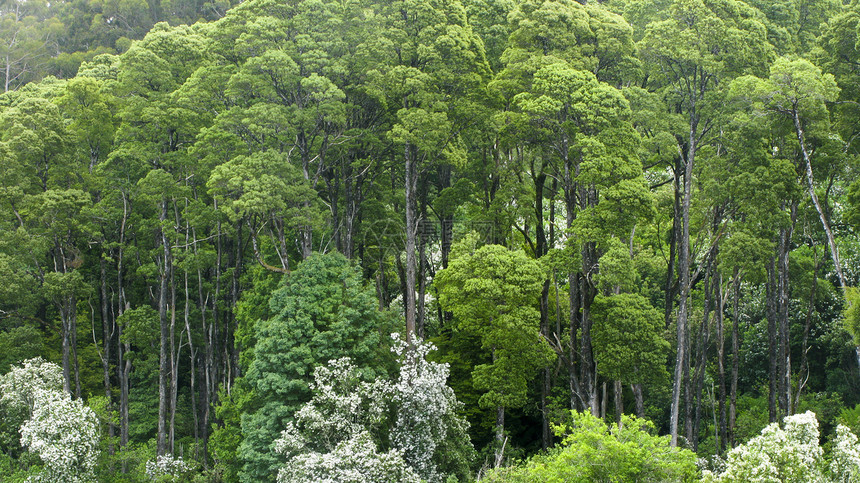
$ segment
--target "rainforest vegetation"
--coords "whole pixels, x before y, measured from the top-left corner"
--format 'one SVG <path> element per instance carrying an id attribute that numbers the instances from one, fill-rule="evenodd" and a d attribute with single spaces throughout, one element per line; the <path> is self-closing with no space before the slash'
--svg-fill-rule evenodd
<path id="1" fill-rule="evenodd" d="M 0 481 L 400 482 L 409 481 L 860 481 L 860 182 L 860 1 L 836 0 L 5 0 L 0 3 L 0 467 Z"/>

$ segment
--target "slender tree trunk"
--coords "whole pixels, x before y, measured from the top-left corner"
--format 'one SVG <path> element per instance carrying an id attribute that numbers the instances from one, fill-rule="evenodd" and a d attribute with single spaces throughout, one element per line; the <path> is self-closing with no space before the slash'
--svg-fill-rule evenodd
<path id="1" fill-rule="evenodd" d="M 817 252 L 813 249 L 814 259 L 814 269 L 812 283 L 810 291 L 804 326 L 801 350 L 801 357 L 798 380 L 798 388 L 795 397 L 795 408 L 799 405 L 801 395 L 808 381 L 809 373 L 807 353 L 809 349 L 808 342 L 813 319 L 817 286 L 817 279 L 821 264 L 817 257 Z"/>
<path id="2" fill-rule="evenodd" d="M 169 407 L 169 396 L 170 391 L 169 380 L 170 371 L 169 358 L 170 342 L 168 310 L 168 298 L 170 251 L 170 245 L 163 227 L 161 233 L 162 254 L 158 308 L 159 308 L 160 333 L 159 372 L 159 402 L 157 428 L 157 455 L 165 455 L 169 450 L 167 436 L 167 422 Z M 167 216 L 167 201 L 163 199 L 161 213 L 159 219 L 163 226 Z"/>
<path id="3" fill-rule="evenodd" d="M 571 272 L 568 275 L 568 294 L 570 311 L 568 320 L 569 338 L 568 354 L 569 360 L 569 370 L 570 405 L 571 409 L 578 409 L 585 410 L 586 405 L 577 371 L 577 334 L 579 327 L 580 297 L 578 288 L 581 282 L 577 274 Z"/>
<path id="4" fill-rule="evenodd" d="M 100 257 L 99 268 L 100 283 L 99 286 L 99 292 L 103 337 L 102 353 L 101 357 L 102 361 L 103 377 L 104 388 L 108 411 L 113 409 L 113 397 L 111 387 L 111 372 L 110 368 L 112 341 L 115 326 L 115 322 L 111 317 L 109 306 L 110 302 L 107 287 L 107 261 L 106 256 Z M 108 420 L 108 453 L 114 455 L 114 445 L 113 441 L 115 430 L 115 426 L 112 420 Z"/>
<path id="5" fill-rule="evenodd" d="M 548 243 L 544 226 L 544 191 L 546 187 L 546 181 L 547 175 L 541 170 L 538 174 L 533 163 L 532 172 L 537 175 L 533 178 L 535 190 L 535 252 L 534 257 L 538 259 L 547 253 L 547 247 Z M 540 400 L 540 407 L 542 423 L 541 439 L 543 449 L 547 449 L 551 441 L 551 433 L 547 403 L 550 387 L 550 369 L 545 367 L 542 371 L 542 378 Z M 540 300 L 540 331 L 543 337 L 549 340 L 549 292 L 550 280 L 546 278 L 543 282 Z"/>
<path id="6" fill-rule="evenodd" d="M 77 350 L 77 297 L 72 295 L 69 299 L 69 326 L 71 351 L 72 351 L 73 368 L 75 383 L 75 399 L 81 399 L 81 385 L 79 360 Z"/>
<path id="7" fill-rule="evenodd" d="M 690 215 L 692 191 L 692 174 L 697 146 L 697 140 L 698 118 L 694 111 L 690 115 L 690 126 L 688 146 L 684 167 L 683 201 L 681 207 L 681 224 L 678 259 L 679 285 L 679 300 L 676 336 L 678 345 L 676 357 L 670 414 L 670 444 L 677 447 L 680 406 L 680 400 L 685 374 L 689 374 L 688 319 L 688 308 L 690 288 Z M 685 416 L 689 419 L 689 413 Z"/>
<path id="8" fill-rule="evenodd" d="M 777 322 L 778 310 L 777 306 L 778 302 L 776 266 L 776 257 L 772 257 L 766 268 L 767 277 L 766 286 L 766 309 L 768 325 L 768 347 L 769 381 L 768 406 L 769 422 L 777 422 L 779 419 L 778 402 L 779 384 L 779 359 Z"/>
<path id="9" fill-rule="evenodd" d="M 427 205 L 426 194 L 426 189 L 422 187 L 420 198 L 420 208 L 419 237 L 418 242 L 419 246 L 418 253 L 418 294 L 416 304 L 416 329 L 417 337 L 422 340 L 425 338 L 425 301 L 427 276 L 426 247 L 429 235 L 432 228 L 429 224 L 426 211 Z"/>
<path id="10" fill-rule="evenodd" d="M 792 201 L 790 205 L 790 213 L 791 223 L 788 227 L 780 228 L 777 265 L 778 312 L 779 364 L 779 406 L 781 417 L 793 414 L 791 405 L 792 401 L 791 363 L 789 315 L 789 255 L 794 225 L 797 218 L 797 202 Z"/>
<path id="11" fill-rule="evenodd" d="M 410 344 L 416 335 L 416 270 L 417 266 L 416 253 L 416 238 L 418 226 L 418 217 L 415 211 L 415 193 L 417 181 L 417 169 L 413 157 L 412 148 L 407 142 L 404 146 L 405 176 L 405 194 L 406 250 L 405 284 L 405 288 L 403 296 L 406 327 L 406 337 Z"/>
<path id="12" fill-rule="evenodd" d="M 69 394 L 72 394 L 72 388 L 71 349 L 71 337 L 70 322 L 65 307 L 61 306 L 62 342 L 62 362 L 64 391 Z M 60 304 L 65 305 L 64 301 Z"/>
<path id="13" fill-rule="evenodd" d="M 836 272 L 840 282 L 840 287 L 843 288 L 847 286 L 845 278 L 842 271 L 838 251 L 832 231 L 825 212 L 820 203 L 814 188 L 814 179 L 810 157 L 805 144 L 805 136 L 797 109 L 795 108 L 792 113 L 796 134 L 801 148 L 801 152 L 804 160 L 808 193 L 818 214 L 828 240 L 828 244 Z M 858 348 L 858 354 L 860 354 L 860 348 Z"/>
<path id="14" fill-rule="evenodd" d="M 601 385 L 600 409 L 599 415 L 600 419 L 606 420 L 608 399 L 608 395 L 607 384 L 604 380 Z"/>
<path id="15" fill-rule="evenodd" d="M 624 411 L 623 398 L 623 386 L 621 380 L 615 380 L 614 383 L 614 398 L 616 418 L 616 423 L 620 429 L 622 425 L 621 419 Z"/>
<path id="16" fill-rule="evenodd" d="M 636 409 L 636 414 L 637 418 L 645 418 L 644 399 L 642 383 L 637 383 L 630 386 L 634 396 Z"/>
<path id="17" fill-rule="evenodd" d="M 704 293 L 704 314 L 699 331 L 697 349 L 698 361 L 695 369 L 693 381 L 693 395 L 695 399 L 695 417 L 691 425 L 691 432 L 686 435 L 692 446 L 694 452 L 698 450 L 699 437 L 702 415 L 702 394 L 704 387 L 705 372 L 707 367 L 707 358 L 710 341 L 710 316 L 712 301 L 712 288 L 714 284 L 711 277 L 715 253 L 712 252 L 708 259 L 705 270 Z"/>
<path id="18" fill-rule="evenodd" d="M 665 300 L 664 317 L 664 321 L 667 329 L 671 326 L 672 316 L 674 305 L 674 296 L 677 291 L 674 278 L 676 267 L 677 244 L 680 237 L 681 224 L 679 219 L 681 215 L 681 198 L 680 165 L 681 157 L 675 162 L 673 189 L 674 193 L 673 214 L 673 219 L 669 242 L 669 259 L 667 265 L 667 272 L 664 293 Z"/>
<path id="19" fill-rule="evenodd" d="M 497 411 L 495 429 L 495 437 L 496 443 L 494 467 L 498 468 L 502 465 L 506 440 L 504 432 L 505 422 L 505 410 L 504 406 L 498 406 Z"/>
<path id="20" fill-rule="evenodd" d="M 598 416 L 599 411 L 596 378 L 592 351 L 590 309 L 590 304 L 594 297 L 593 290 L 589 285 L 586 276 L 580 277 L 581 285 L 581 295 L 582 299 L 581 314 L 581 339 L 580 379 L 583 386 L 582 392 L 587 401 L 587 405 L 593 415 Z"/>
<path id="21" fill-rule="evenodd" d="M 129 441 L 129 421 L 128 417 L 129 393 L 129 377 L 131 369 L 131 361 L 125 356 L 130 350 L 130 344 L 124 341 L 122 334 L 123 328 L 121 324 L 117 324 L 117 375 L 120 386 L 120 444 L 122 448 L 126 448 Z M 124 191 L 122 195 L 123 207 L 123 214 L 120 226 L 119 241 L 116 259 L 117 267 L 117 289 L 116 320 L 126 311 L 126 303 L 123 280 L 123 269 L 125 234 L 128 216 L 128 203 Z M 126 472 L 127 468 L 124 463 L 122 470 Z"/>
<path id="22" fill-rule="evenodd" d="M 726 388 L 725 353 L 725 343 L 724 320 L 725 299 L 723 296 L 723 282 L 722 277 L 717 270 L 715 283 L 716 287 L 715 316 L 716 323 L 718 386 L 719 392 L 718 408 L 717 439 L 717 454 L 721 455 L 725 453 L 725 449 L 727 438 Z"/>
<path id="23" fill-rule="evenodd" d="M 739 312 L 740 284 L 740 273 L 737 267 L 734 270 L 732 283 L 733 287 L 732 340 L 732 361 L 731 378 L 730 401 L 728 421 L 729 431 L 729 446 L 733 448 L 736 442 L 735 435 L 737 408 L 737 394 L 739 371 Z"/>

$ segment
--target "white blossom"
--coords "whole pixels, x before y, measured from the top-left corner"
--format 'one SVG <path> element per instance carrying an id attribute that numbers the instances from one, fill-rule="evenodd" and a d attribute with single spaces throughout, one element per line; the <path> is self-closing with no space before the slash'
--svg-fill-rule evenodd
<path id="1" fill-rule="evenodd" d="M 181 456 L 175 458 L 169 454 L 159 456 L 154 460 L 148 460 L 145 464 L 145 472 L 148 478 L 152 481 L 182 481 L 182 477 L 187 473 L 193 469 L 191 465 L 184 461 Z"/>
<path id="2" fill-rule="evenodd" d="M 858 437 L 852 433 L 847 427 L 840 425 L 837 428 L 837 436 L 832 449 L 832 457 L 830 465 L 830 471 L 834 481 L 840 483 L 860 483 L 860 444 L 858 444 Z"/>
<path id="3" fill-rule="evenodd" d="M 366 432 L 360 432 L 339 443 L 332 451 L 324 453 L 318 452 L 308 452 L 297 455 L 290 459 L 287 465 L 279 471 L 278 482 L 285 483 L 312 483 L 418 483 L 422 480 L 405 462 L 400 451 L 392 449 L 384 453 L 379 452 L 373 438 Z"/>
<path id="4" fill-rule="evenodd" d="M 435 349 L 433 344 L 419 341 L 414 343 L 412 349 L 396 334 L 392 334 L 395 343 L 392 349 L 401 359 L 400 376 L 394 388 L 394 400 L 397 408 L 395 425 L 391 432 L 392 444 L 403 452 L 405 460 L 425 480 L 432 483 L 442 481 L 444 476 L 438 469 L 434 458 L 438 444 L 447 439 L 449 428 L 453 426 L 459 437 L 465 437 L 469 423 L 455 414 L 460 405 L 452 389 L 446 384 L 449 374 L 449 365 L 432 362 L 426 359 L 427 355 Z"/>
<path id="5" fill-rule="evenodd" d="M 26 412 L 28 419 L 20 426 L 21 444 L 33 453 L 38 454 L 44 464 L 43 472 L 32 478 L 31 481 L 53 482 L 95 482 L 94 470 L 98 454 L 99 433 L 96 414 L 80 400 L 72 400 L 69 394 L 62 390 L 63 381 L 61 368 L 40 358 L 23 361 L 22 366 L 14 366 L 10 372 L 0 377 L 0 401 L 7 409 Z"/>
<path id="6" fill-rule="evenodd" d="M 461 438 L 468 446 L 468 424 L 455 414 L 460 404 L 447 384 L 448 365 L 426 361 L 427 354 L 434 349 L 430 343 L 416 342 L 411 348 L 395 334 L 395 351 L 401 359 L 400 376 L 395 384 L 381 378 L 369 383 L 361 379 L 358 369 L 346 358 L 329 361 L 328 366 L 315 368 L 311 400 L 300 409 L 275 443 L 276 452 L 287 456 L 287 465 L 279 471 L 278 482 L 394 482 L 443 481 L 446 475 L 438 466 L 438 449 L 451 438 Z M 390 441 L 390 448 L 385 452 L 382 441 Z"/>
<path id="7" fill-rule="evenodd" d="M 62 369 L 56 364 L 45 361 L 40 357 L 22 361 L 21 366 L 13 366 L 10 372 L 4 375 L 0 375 L 0 400 L 9 410 L 25 410 L 28 414 L 32 413 L 35 403 L 35 389 L 62 391 L 63 381 Z"/>
<path id="8" fill-rule="evenodd" d="M 778 424 L 772 423 L 762 430 L 761 434 L 743 445 L 737 447 L 730 451 L 726 463 L 726 470 L 718 476 L 708 473 L 704 475 L 706 480 L 726 482 L 772 483 L 787 482 L 805 482 L 812 483 L 829 481 L 824 474 L 823 451 L 819 444 L 819 435 L 818 422 L 813 412 L 808 412 L 784 418 L 785 429 L 781 429 Z"/>

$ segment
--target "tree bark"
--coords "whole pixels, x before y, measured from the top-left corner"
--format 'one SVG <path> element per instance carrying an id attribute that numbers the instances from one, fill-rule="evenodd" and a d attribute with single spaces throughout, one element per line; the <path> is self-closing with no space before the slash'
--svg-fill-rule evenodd
<path id="1" fill-rule="evenodd" d="M 167 216 L 167 201 L 162 199 L 159 219 L 162 226 L 160 233 L 162 249 L 158 308 L 159 312 L 160 333 L 159 370 L 159 400 L 157 430 L 157 442 L 156 449 L 159 456 L 164 455 L 168 452 L 167 421 L 169 408 L 170 386 L 169 376 L 170 372 L 169 356 L 170 342 L 168 310 L 169 265 L 171 261 L 170 246 L 163 226 Z"/>
<path id="2" fill-rule="evenodd" d="M 778 303 L 776 265 L 776 257 L 772 257 L 766 268 L 767 277 L 766 286 L 766 309 L 768 325 L 768 360 L 769 374 L 768 379 L 769 383 L 768 406 L 769 422 L 777 422 L 779 419 L 778 404 L 779 380 L 779 359 L 777 321 L 778 311 L 777 305 Z"/>
<path id="3" fill-rule="evenodd" d="M 690 115 L 690 127 L 688 145 L 684 167 L 683 199 L 681 207 L 681 225 L 678 256 L 679 288 L 679 297 L 678 316 L 676 334 L 678 349 L 677 347 L 670 415 L 670 442 L 673 447 L 678 445 L 678 430 L 682 385 L 689 371 L 688 322 L 688 302 L 690 290 L 690 215 L 692 191 L 692 173 L 697 147 L 697 140 L 698 118 L 694 110 Z"/>
<path id="4" fill-rule="evenodd" d="M 719 391 L 718 402 L 717 446 L 716 445 L 717 454 L 722 455 L 725 453 L 725 448 L 727 439 L 726 382 L 725 359 L 725 342 L 724 321 L 725 299 L 723 295 L 723 282 L 722 277 L 717 271 L 716 278 L 716 304 L 715 317 L 716 323 L 718 386 Z"/>
<path id="5" fill-rule="evenodd" d="M 735 436 L 737 405 L 737 393 L 739 370 L 739 316 L 738 312 L 739 308 L 740 288 L 740 272 L 737 266 L 734 270 L 732 283 L 733 287 L 732 340 L 732 361 L 731 378 L 730 401 L 728 420 L 728 432 L 729 446 L 733 448 L 735 445 Z"/>
<path id="6" fill-rule="evenodd" d="M 405 176 L 405 206 L 406 240 L 405 249 L 406 253 L 405 284 L 403 298 L 404 302 L 406 339 L 411 345 L 416 335 L 416 270 L 417 266 L 416 253 L 416 238 L 418 227 L 418 217 L 415 211 L 415 193 L 417 182 L 417 169 L 410 144 L 404 143 Z"/>
<path id="7" fill-rule="evenodd" d="M 796 106 L 791 113 L 794 123 L 796 135 L 798 139 L 804 161 L 808 193 L 818 214 L 826 235 L 831 255 L 841 288 L 847 287 L 846 280 L 842 271 L 838 251 L 833 234 L 825 213 L 814 190 L 814 177 L 810 157 L 805 142 L 805 136 Z"/>

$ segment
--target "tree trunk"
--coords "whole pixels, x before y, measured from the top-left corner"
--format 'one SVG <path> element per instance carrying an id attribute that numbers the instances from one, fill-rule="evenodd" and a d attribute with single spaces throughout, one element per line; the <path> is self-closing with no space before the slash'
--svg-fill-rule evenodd
<path id="1" fill-rule="evenodd" d="M 792 113 L 796 134 L 800 145 L 802 154 L 804 161 L 808 192 L 818 214 L 821 222 L 826 234 L 831 255 L 840 283 L 841 288 L 847 287 L 846 280 L 843 274 L 837 248 L 833 234 L 825 213 L 814 190 L 814 179 L 810 157 L 805 144 L 805 137 L 797 109 L 793 109 Z"/>
<path id="2" fill-rule="evenodd" d="M 404 146 L 405 176 L 405 206 L 406 240 L 405 249 L 406 253 L 405 284 L 403 298 L 404 303 L 406 339 L 411 345 L 416 333 L 416 270 L 417 266 L 416 253 L 416 238 L 418 226 L 418 218 L 415 212 L 415 193 L 417 182 L 417 169 L 413 157 L 412 148 L 407 142 Z"/>
<path id="3" fill-rule="evenodd" d="M 168 310 L 168 296 L 170 253 L 170 246 L 163 227 L 160 234 L 163 253 L 162 253 L 158 307 L 159 311 L 160 331 L 159 374 L 159 402 L 157 428 L 157 453 L 160 457 L 168 452 L 167 427 L 167 420 L 169 408 L 169 377 L 170 371 L 169 358 L 170 342 Z M 163 226 L 167 216 L 167 201 L 163 199 L 161 213 L 159 219 Z"/>
<path id="4" fill-rule="evenodd" d="M 113 398 L 111 388 L 111 372 L 110 367 L 112 342 L 115 324 L 111 317 L 109 306 L 110 302 L 107 287 L 107 260 L 106 256 L 101 256 L 99 263 L 99 271 L 100 281 L 99 288 L 100 308 L 102 323 L 102 337 L 103 341 L 101 358 L 102 362 L 104 388 L 108 411 L 113 410 Z M 108 454 L 114 455 L 114 445 L 113 441 L 115 428 L 112 418 L 108 422 Z"/>
<path id="5" fill-rule="evenodd" d="M 427 276 L 426 247 L 432 227 L 429 223 L 426 212 L 427 204 L 427 190 L 422 187 L 420 198 L 420 220 L 419 225 L 418 274 L 417 278 L 418 294 L 416 304 L 416 333 L 418 338 L 422 340 L 425 338 L 425 301 Z"/>
<path id="6" fill-rule="evenodd" d="M 777 275 L 778 302 L 779 374 L 779 405 L 781 417 L 793 414 L 791 405 L 792 401 L 791 393 L 792 391 L 790 351 L 789 302 L 789 255 L 794 225 L 797 218 L 797 202 L 792 201 L 790 207 L 791 225 L 780 229 L 778 246 Z"/>
<path id="7" fill-rule="evenodd" d="M 778 371 L 779 359 L 777 321 L 778 311 L 777 306 L 778 302 L 776 264 L 776 257 L 772 257 L 766 268 L 767 277 L 766 286 L 766 309 L 768 325 L 768 353 L 769 381 L 768 406 L 769 422 L 775 422 L 779 421 L 778 401 L 779 383 L 779 369 Z"/>
<path id="8" fill-rule="evenodd" d="M 497 411 L 495 429 L 495 438 L 496 448 L 494 454 L 495 458 L 494 467 L 497 468 L 501 467 L 503 461 L 506 442 L 504 431 L 505 419 L 505 408 L 502 406 L 498 406 Z"/>
<path id="9" fill-rule="evenodd" d="M 582 391 L 584 397 L 587 401 L 587 406 L 594 416 L 598 416 L 599 412 L 596 380 L 592 350 L 590 310 L 590 304 L 594 297 L 593 290 L 590 286 L 586 276 L 580 277 L 581 285 L 581 296 L 582 300 L 581 313 L 581 338 L 580 381 L 583 386 Z M 586 255 L 582 258 L 586 259 Z"/>
<path id="10" fill-rule="evenodd" d="M 678 259 L 679 285 L 679 300 L 676 336 L 678 345 L 676 357 L 670 414 L 670 442 L 673 447 L 678 444 L 678 431 L 682 383 L 687 379 L 684 375 L 689 373 L 688 320 L 688 302 L 690 290 L 690 216 L 692 189 L 692 174 L 696 151 L 698 119 L 694 111 L 690 116 L 690 126 L 688 146 L 684 167 L 683 201 L 681 207 L 681 224 Z"/>
<path id="11" fill-rule="evenodd" d="M 722 277 L 717 271 L 716 278 L 716 304 L 715 317 L 716 323 L 718 386 L 719 392 L 718 408 L 717 439 L 716 453 L 722 456 L 725 452 L 725 447 L 727 439 L 726 386 L 725 361 L 725 344 L 724 317 L 725 299 L 723 296 L 723 282 Z"/>
<path id="12" fill-rule="evenodd" d="M 643 388 L 641 383 L 637 383 L 630 386 L 634 396 L 636 408 L 636 416 L 641 419 L 645 417 L 644 403 Z"/>
<path id="13" fill-rule="evenodd" d="M 678 222 L 681 215 L 681 200 L 680 165 L 681 157 L 675 161 L 673 189 L 674 193 L 673 212 L 673 219 L 669 242 L 669 259 L 667 265 L 667 273 L 664 291 L 664 322 L 667 329 L 671 326 L 673 307 L 674 309 L 674 296 L 677 291 L 677 287 L 673 277 L 676 269 L 675 265 L 678 239 L 680 238 L 681 223 Z"/>
<path id="14" fill-rule="evenodd" d="M 798 380 L 798 388 L 795 397 L 795 408 L 799 405 L 801 395 L 805 386 L 808 381 L 809 373 L 807 353 L 809 349 L 808 343 L 814 312 L 818 275 L 821 265 L 817 257 L 817 251 L 813 249 L 814 259 L 814 269 L 812 283 L 810 291 L 804 326 L 801 350 L 801 357 Z"/>
<path id="15" fill-rule="evenodd" d="M 735 445 L 735 435 L 737 408 L 737 394 L 739 370 L 739 320 L 740 274 L 739 270 L 736 266 L 734 270 L 732 285 L 733 285 L 732 342 L 732 359 L 730 401 L 728 421 L 729 433 L 728 432 L 729 446 L 733 448 Z"/>

